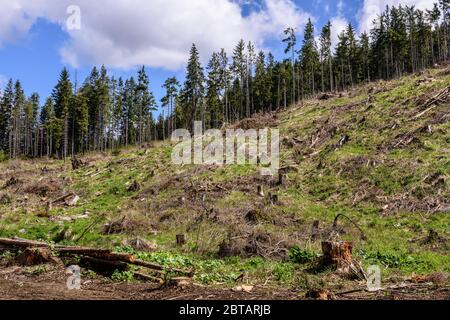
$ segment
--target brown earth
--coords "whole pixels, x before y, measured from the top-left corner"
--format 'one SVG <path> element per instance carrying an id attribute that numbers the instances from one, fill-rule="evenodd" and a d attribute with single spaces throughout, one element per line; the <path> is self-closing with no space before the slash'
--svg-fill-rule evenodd
<path id="1" fill-rule="evenodd" d="M 255 286 L 253 290 L 249 293 L 231 288 L 226 289 L 212 288 L 197 284 L 182 288 L 176 287 L 162 287 L 158 284 L 134 282 L 130 283 L 122 282 L 114 282 L 106 278 L 97 277 L 90 279 L 82 280 L 81 290 L 70 290 L 65 286 L 68 276 L 62 267 L 48 266 L 48 271 L 37 274 L 18 266 L 12 266 L 1 269 L 0 274 L 0 300 L 126 300 L 305 300 L 306 292 L 259 286 Z M 426 283 L 406 283 L 377 292 L 371 292 L 361 291 L 356 288 L 331 293 L 332 298 L 338 300 L 357 299 L 370 300 L 374 299 L 397 300 L 450 300 L 450 287 L 439 287 Z"/>

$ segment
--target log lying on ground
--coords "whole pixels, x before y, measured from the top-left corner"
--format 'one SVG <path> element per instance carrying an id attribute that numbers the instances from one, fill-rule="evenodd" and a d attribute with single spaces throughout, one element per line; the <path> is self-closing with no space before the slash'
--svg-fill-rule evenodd
<path id="1" fill-rule="evenodd" d="M 51 203 L 54 204 L 65 201 L 67 199 L 76 195 L 72 192 L 71 192 L 52 201 Z"/>
<path id="2" fill-rule="evenodd" d="M 160 278 L 155 277 L 147 274 L 145 274 L 138 272 L 134 272 L 134 275 L 136 278 L 144 280 L 158 283 L 162 285 L 163 283 L 164 285 L 164 280 Z"/>
<path id="3" fill-rule="evenodd" d="M 188 271 L 176 268 L 169 267 L 165 267 L 157 264 L 144 261 L 140 260 L 134 260 L 136 261 L 130 263 L 134 265 L 145 267 L 153 270 L 164 271 L 168 271 L 168 272 L 184 274 L 191 276 L 193 275 L 193 270 Z"/>
<path id="4" fill-rule="evenodd" d="M 129 268 L 127 263 L 126 262 L 116 261 L 110 261 L 102 259 L 91 257 L 83 256 L 80 260 L 80 265 L 101 273 L 106 273 L 111 274 L 115 272 L 116 271 L 125 271 Z"/>
<path id="5" fill-rule="evenodd" d="M 33 247 L 36 248 L 41 248 L 50 247 L 47 243 L 35 241 L 26 240 L 22 239 L 14 239 L 0 238 L 0 245 L 7 247 L 29 248 Z"/>
<path id="6" fill-rule="evenodd" d="M 176 268 L 167 267 L 152 263 L 140 260 L 137 260 L 135 256 L 130 254 L 114 253 L 107 249 L 101 249 L 85 247 L 63 246 L 58 245 L 52 248 L 47 243 L 20 239 L 12 239 L 0 238 L 0 248 L 7 249 L 20 249 L 18 250 L 41 248 L 50 250 L 51 249 L 62 255 L 78 255 L 82 257 L 83 262 L 92 262 L 94 266 L 98 264 L 101 267 L 98 269 L 107 269 L 116 266 L 123 266 L 123 264 L 130 264 L 147 268 L 161 273 L 168 272 L 187 275 L 191 277 L 193 276 L 193 270 L 188 271 Z"/>
<path id="7" fill-rule="evenodd" d="M 113 253 L 109 250 L 105 249 L 85 248 L 81 247 L 55 247 L 55 250 L 64 255 L 77 255 L 86 256 L 90 257 L 97 258 L 109 261 L 116 261 L 130 263 L 134 262 L 137 259 L 133 255 L 129 254 Z"/>

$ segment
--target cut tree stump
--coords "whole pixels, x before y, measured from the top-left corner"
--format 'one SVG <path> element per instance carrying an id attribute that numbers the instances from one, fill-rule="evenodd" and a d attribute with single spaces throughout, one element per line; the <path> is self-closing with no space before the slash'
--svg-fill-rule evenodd
<path id="1" fill-rule="evenodd" d="M 177 245 L 181 246 L 185 245 L 187 241 L 186 240 L 186 235 L 184 234 L 180 234 L 176 235 L 176 241 Z"/>
<path id="2" fill-rule="evenodd" d="M 277 181 L 278 186 L 284 186 L 285 184 L 286 179 L 286 175 L 282 172 L 281 171 L 278 175 L 278 183 Z"/>
<path id="3" fill-rule="evenodd" d="M 31 266 L 43 264 L 56 261 L 53 259 L 51 252 L 48 248 L 26 248 L 20 255 L 16 257 L 16 263 L 17 263 L 23 266 Z"/>
<path id="4" fill-rule="evenodd" d="M 323 255 L 319 262 L 319 268 L 324 269 L 330 267 L 335 268 L 336 272 L 341 275 L 347 277 L 354 278 L 356 277 L 362 279 L 366 278 L 365 274 L 361 267 L 357 261 L 353 259 L 352 252 L 353 245 L 351 242 L 343 241 L 323 241 L 322 246 Z"/>
<path id="5" fill-rule="evenodd" d="M 270 192 L 268 196 L 269 198 L 269 202 L 273 205 L 278 205 L 279 203 L 279 199 L 277 194 L 273 193 Z"/>
<path id="6" fill-rule="evenodd" d="M 261 197 L 265 197 L 264 196 L 263 186 L 262 185 L 258 185 L 257 188 L 257 195 Z"/>

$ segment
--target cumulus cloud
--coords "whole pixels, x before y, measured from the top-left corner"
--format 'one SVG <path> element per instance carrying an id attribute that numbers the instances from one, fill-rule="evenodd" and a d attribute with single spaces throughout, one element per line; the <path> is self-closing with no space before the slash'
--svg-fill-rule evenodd
<path id="1" fill-rule="evenodd" d="M 338 35 L 339 36 L 342 32 L 342 31 L 346 29 L 349 23 L 348 20 L 341 16 L 333 17 L 330 21 L 332 25 L 331 34 L 331 38 L 332 46 L 333 50 L 337 45 L 339 41 Z"/>
<path id="2" fill-rule="evenodd" d="M 309 15 L 298 7 L 292 0 L 263 0 L 260 8 L 244 16 L 239 1 L 233 0 L 115 0 L 112 4 L 111 0 L 58 0 L 0 0 L 2 15 L 0 22 L 0 44 L 13 41 L 25 36 L 39 17 L 60 25 L 68 34 L 68 40 L 60 49 L 60 54 L 64 62 L 76 67 L 93 64 L 104 64 L 110 67 L 127 69 L 142 64 L 152 67 L 161 67 L 172 70 L 178 69 L 185 63 L 190 46 L 195 42 L 204 58 L 223 47 L 230 52 L 240 38 L 253 42 L 261 48 L 268 39 L 281 37 L 284 28 L 291 26 L 299 29 L 303 28 Z M 71 4 L 77 4 L 81 9 L 81 30 L 67 30 L 65 26 L 68 15 L 66 11 Z"/>
<path id="3" fill-rule="evenodd" d="M 359 12 L 359 32 L 369 31 L 373 26 L 373 22 L 381 13 L 385 9 L 387 5 L 392 6 L 397 6 L 401 4 L 403 6 L 410 6 L 414 5 L 418 9 L 424 10 L 432 8 L 435 1 L 431 0 L 364 0 L 362 8 Z"/>

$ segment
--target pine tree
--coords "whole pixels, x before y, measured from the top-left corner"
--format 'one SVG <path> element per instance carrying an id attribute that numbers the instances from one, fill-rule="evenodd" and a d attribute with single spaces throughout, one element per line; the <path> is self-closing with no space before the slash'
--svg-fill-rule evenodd
<path id="1" fill-rule="evenodd" d="M 320 40 L 320 51 L 321 65 L 322 87 L 322 91 L 325 91 L 325 63 L 328 67 L 329 90 L 333 92 L 333 75 L 332 62 L 331 39 L 331 22 L 329 21 L 323 28 L 321 33 Z"/>
<path id="2" fill-rule="evenodd" d="M 7 84 L 4 91 L 0 105 L 1 108 L 0 113 L 0 149 L 5 150 L 5 153 L 11 155 L 10 148 L 10 137 L 13 127 L 13 114 L 14 92 L 14 88 L 13 81 L 14 80 L 10 79 Z"/>
<path id="3" fill-rule="evenodd" d="M 138 142 L 141 146 L 145 142 L 151 140 L 152 114 L 151 116 L 152 111 L 156 110 L 156 103 L 153 94 L 149 89 L 149 78 L 146 73 L 144 65 L 138 73 L 138 81 L 136 89 L 136 99 L 138 111 Z"/>
<path id="4" fill-rule="evenodd" d="M 239 91 L 235 94 L 239 100 L 239 107 L 238 116 L 239 114 L 238 120 L 245 114 L 243 106 L 244 104 L 244 86 L 247 72 L 246 63 L 245 42 L 241 39 L 235 48 L 233 52 L 232 63 L 232 70 L 239 86 Z"/>
<path id="5" fill-rule="evenodd" d="M 204 86 L 205 78 L 203 73 L 203 69 L 200 62 L 199 53 L 194 43 L 190 52 L 190 56 L 187 67 L 186 78 L 183 89 L 181 93 L 181 102 L 184 114 L 184 121 L 186 128 L 193 128 L 194 121 L 198 119 L 199 113 L 201 107 L 204 94 Z"/>
<path id="6" fill-rule="evenodd" d="M 223 93 L 223 119 L 224 123 L 228 123 L 230 115 L 229 114 L 229 90 L 230 86 L 231 76 L 228 63 L 229 63 L 228 58 L 226 51 L 222 48 L 219 54 L 219 66 L 220 82 L 221 90 Z"/>
<path id="7" fill-rule="evenodd" d="M 291 55 L 291 59 L 292 77 L 292 100 L 294 104 L 296 101 L 296 95 L 295 90 L 296 86 L 295 77 L 295 52 L 296 52 L 295 48 L 297 40 L 296 37 L 295 30 L 291 27 L 288 28 L 284 30 L 285 37 L 282 42 L 286 43 L 285 54 L 289 53 L 290 51 Z"/>
<path id="8" fill-rule="evenodd" d="M 56 145 L 60 152 L 59 154 L 62 158 L 66 158 L 68 154 L 69 128 L 69 117 L 70 111 L 73 92 L 72 83 L 71 84 L 69 73 L 65 67 L 60 75 L 59 81 L 53 91 L 52 95 L 54 103 L 55 116 L 58 120 L 60 127 L 56 132 L 61 133 L 61 136 L 55 136 L 56 140 Z"/>
<path id="9" fill-rule="evenodd" d="M 162 107 L 168 109 L 168 123 L 169 123 L 168 127 L 169 135 L 176 129 L 176 118 L 175 114 L 177 97 L 178 97 L 180 85 L 176 77 L 172 77 L 167 79 L 162 87 L 165 89 L 165 96 L 161 100 Z"/>
<path id="10" fill-rule="evenodd" d="M 208 113 L 206 119 L 203 119 L 206 128 L 213 128 L 218 126 L 219 122 L 224 121 L 221 119 L 220 104 L 221 104 L 220 97 L 221 82 L 220 63 L 220 57 L 218 53 L 213 53 L 207 67 L 208 73 L 207 80 L 206 101 L 206 105 L 208 109 Z"/>
<path id="11" fill-rule="evenodd" d="M 316 91 L 316 69 L 319 64 L 319 56 L 314 36 L 314 25 L 309 17 L 307 24 L 305 28 L 303 46 L 300 52 L 300 60 L 302 64 L 302 68 L 306 77 L 308 86 L 307 87 L 310 94 L 315 95 Z"/>
<path id="12" fill-rule="evenodd" d="M 25 129 L 24 138 L 24 153 L 28 156 L 35 156 L 36 150 L 35 144 L 37 139 L 36 135 L 37 119 L 38 112 L 40 105 L 40 101 L 39 103 L 40 98 L 37 93 L 33 93 L 30 97 L 26 103 L 26 106 L 24 112 L 24 131 Z"/>

